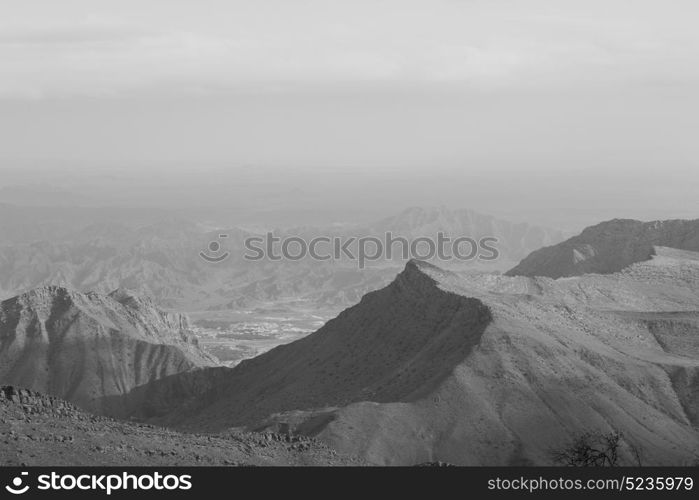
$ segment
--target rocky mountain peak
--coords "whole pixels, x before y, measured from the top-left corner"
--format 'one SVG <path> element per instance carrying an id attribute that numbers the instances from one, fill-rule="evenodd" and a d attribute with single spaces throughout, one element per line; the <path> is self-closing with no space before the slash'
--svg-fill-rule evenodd
<path id="1" fill-rule="evenodd" d="M 110 398 L 128 391 L 135 386 L 187 370 L 215 364 L 212 358 L 200 349 L 196 338 L 189 329 L 186 316 L 159 310 L 150 301 L 123 290 L 109 296 L 92 293 L 83 293 L 58 286 L 47 286 L 30 291 L 0 303 L 0 382 L 24 387 L 63 398 L 97 412 L 110 413 L 119 409 L 111 407 Z"/>
<path id="2" fill-rule="evenodd" d="M 670 220 L 645 222 L 627 219 L 613 219 L 584 229 L 579 235 L 553 246 L 534 251 L 506 274 L 512 276 L 516 275 L 531 276 L 545 276 L 554 278 L 576 276 L 588 273 L 607 274 L 617 272 L 635 263 L 646 261 L 655 255 L 655 246 L 671 247 L 680 250 L 695 251 L 699 250 L 699 220 Z"/>

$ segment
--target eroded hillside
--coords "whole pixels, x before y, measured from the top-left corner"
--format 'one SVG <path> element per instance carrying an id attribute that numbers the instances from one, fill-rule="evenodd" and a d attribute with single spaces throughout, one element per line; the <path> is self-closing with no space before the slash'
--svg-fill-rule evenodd
<path id="1" fill-rule="evenodd" d="M 160 421 L 190 429 L 220 430 L 238 425 L 255 429 L 286 427 L 317 437 L 344 452 L 360 455 L 373 463 L 409 464 L 435 460 L 463 464 L 551 463 L 551 450 L 583 430 L 622 430 L 627 460 L 632 446 L 643 450 L 648 464 L 678 464 L 690 460 L 699 447 L 696 399 L 699 362 L 695 352 L 699 336 L 693 321 L 699 301 L 699 259 L 696 254 L 658 248 L 655 258 L 614 274 L 561 279 L 452 274 L 425 263 L 411 262 L 389 287 L 370 294 L 313 335 L 243 363 L 229 371 L 216 371 L 216 380 L 197 396 L 191 394 L 186 407 L 176 405 L 188 386 L 188 376 L 172 376 L 135 391 L 141 400 L 159 400 Z M 209 370 L 196 374 L 200 381 Z"/>

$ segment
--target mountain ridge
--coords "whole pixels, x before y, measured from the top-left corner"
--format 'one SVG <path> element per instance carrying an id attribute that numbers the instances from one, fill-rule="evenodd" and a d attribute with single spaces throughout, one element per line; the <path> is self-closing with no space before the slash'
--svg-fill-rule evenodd
<path id="1" fill-rule="evenodd" d="M 211 231 L 189 219 L 170 219 L 159 214 L 140 227 L 129 227 L 117 219 L 91 223 L 65 237 L 0 246 L 0 294 L 9 297 L 40 286 L 58 284 L 82 291 L 94 290 L 100 293 L 108 293 L 118 287 L 133 288 L 140 294 L 153 297 L 159 305 L 182 310 L 246 309 L 265 302 L 299 299 L 335 310 L 356 303 L 363 294 L 387 284 L 406 262 L 401 259 L 368 263 L 366 269 L 359 269 L 354 261 L 320 262 L 309 259 L 302 262 L 249 261 L 243 258 L 245 238 L 259 234 L 233 227 Z M 521 223 L 513 223 L 469 210 L 412 207 L 372 223 L 279 229 L 273 231 L 278 237 L 292 235 L 310 239 L 319 236 L 333 237 L 384 236 L 387 231 L 406 238 L 436 237 L 438 231 L 450 233 L 452 238 L 466 236 L 476 238 L 490 236 L 499 238 L 500 260 L 495 262 L 475 261 L 449 263 L 477 268 L 487 265 L 502 271 L 541 246 L 562 240 L 564 235 L 559 231 Z M 224 262 L 214 265 L 203 261 L 199 254 L 212 241 L 218 241 L 220 233 L 229 235 L 221 244 L 231 254 Z M 15 225 L 16 212 L 10 210 L 7 223 Z"/>
<path id="2" fill-rule="evenodd" d="M 657 257 L 611 275 L 593 275 L 555 280 L 550 278 L 457 273 L 412 260 L 389 286 L 371 293 L 311 335 L 224 370 L 203 369 L 191 374 L 174 375 L 136 389 L 124 399 L 153 402 L 148 420 L 182 429 L 216 431 L 236 426 L 256 430 L 288 428 L 320 439 L 344 453 L 360 456 L 372 463 L 403 465 L 434 461 L 468 465 L 551 464 L 550 449 L 564 445 L 575 433 L 618 430 L 624 433 L 623 454 L 626 463 L 633 463 L 632 447 L 643 447 L 647 464 L 680 464 L 690 459 L 699 447 L 696 389 L 699 378 L 699 322 L 695 321 L 699 291 L 699 255 L 659 248 Z"/>
<path id="3" fill-rule="evenodd" d="M 365 295 L 357 306 L 345 310 L 319 330 L 291 344 L 280 346 L 255 358 L 244 360 L 233 369 L 216 370 L 215 377 L 218 383 L 204 399 L 211 401 L 218 399 L 223 393 L 245 393 L 245 387 L 258 385 L 254 379 L 264 380 L 263 385 L 270 387 L 285 383 L 284 394 L 258 401 L 253 405 L 228 405 L 224 412 L 230 425 L 239 425 L 280 410 L 290 400 L 302 400 L 308 405 L 338 405 L 368 397 L 377 401 L 410 398 L 437 382 L 453 364 L 457 356 L 471 344 L 462 342 L 453 324 L 463 317 L 475 315 L 475 319 L 466 321 L 474 324 L 474 336 L 489 322 L 489 311 L 478 301 L 439 291 L 436 279 L 425 273 L 426 269 L 442 271 L 429 263 L 411 260 L 389 286 Z M 386 326 L 353 315 L 353 311 L 366 309 L 377 311 L 391 307 L 401 319 L 403 335 L 381 336 L 381 328 Z M 136 390 L 126 398 L 136 401 L 126 405 L 132 408 L 151 402 L 160 403 L 161 398 L 149 393 L 155 387 L 169 394 L 174 388 L 167 385 L 173 381 L 177 397 L 188 401 L 192 399 L 179 392 L 180 377 L 175 376 Z M 342 391 L 333 393 L 334 382 L 327 375 L 335 371 L 350 371 Z M 344 320 L 355 323 L 350 337 L 333 330 L 333 325 Z M 309 355 L 312 359 L 308 370 L 297 376 L 292 376 L 299 363 L 298 359 L 308 360 Z M 362 359 L 361 370 L 348 355 L 364 349 L 371 351 Z M 250 370 L 267 365 L 277 367 L 261 375 L 256 373 L 251 379 L 245 375 Z M 427 326 L 422 314 L 427 314 L 438 326 Z M 202 373 L 184 377 L 189 380 L 202 378 Z M 443 360 L 441 366 L 433 365 L 432 358 Z M 163 408 L 151 408 L 154 414 L 163 413 Z M 194 391 L 200 391 L 202 384 L 193 383 Z M 373 351 L 368 346 L 377 344 L 381 348 Z M 415 307 L 420 302 L 427 304 L 426 308 Z M 338 352 L 337 344 L 343 345 L 342 351 Z M 192 408 L 182 408 L 182 415 Z M 408 302 L 414 307 L 404 307 Z"/>
<path id="4" fill-rule="evenodd" d="M 643 222 L 631 219 L 612 219 L 584 229 L 580 234 L 558 244 L 536 250 L 526 257 L 516 266 L 505 273 L 509 276 L 544 276 L 555 278 L 577 276 L 587 273 L 607 274 L 617 272 L 635 263 L 649 260 L 654 254 L 654 247 L 659 246 L 676 248 L 682 250 L 699 251 L 699 219 L 691 220 L 676 219 L 663 221 Z"/>

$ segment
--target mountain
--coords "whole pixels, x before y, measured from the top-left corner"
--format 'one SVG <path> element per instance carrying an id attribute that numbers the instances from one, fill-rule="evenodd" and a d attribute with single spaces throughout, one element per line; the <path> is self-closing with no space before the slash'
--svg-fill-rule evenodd
<path id="1" fill-rule="evenodd" d="M 84 294 L 61 287 L 50 286 L 33 290 L 0 303 L 0 383 L 21 386 L 66 399 L 92 411 L 116 415 L 121 411 L 118 407 L 111 408 L 102 403 L 105 397 L 126 393 L 135 387 L 172 374 L 214 364 L 213 360 L 199 348 L 197 339 L 190 333 L 187 318 L 179 314 L 162 312 L 148 299 L 140 298 L 121 288 L 106 296 L 93 293 Z"/>
<path id="2" fill-rule="evenodd" d="M 120 287 L 132 289 L 141 294 L 153 297 L 160 305 L 167 306 L 182 303 L 192 303 L 204 285 L 216 278 L 218 270 L 202 261 L 198 254 L 207 239 L 207 233 L 197 224 L 186 219 L 165 218 L 137 229 L 113 222 L 90 224 L 76 233 L 58 240 L 45 240 L 0 248 L 0 292 L 11 295 L 43 286 L 59 285 L 78 290 L 105 293 Z"/>
<path id="3" fill-rule="evenodd" d="M 395 215 L 376 222 L 365 229 L 365 233 L 373 235 L 382 235 L 389 232 L 411 238 L 423 236 L 433 237 L 441 232 L 454 238 L 465 236 L 478 240 L 484 237 L 497 238 L 497 245 L 500 255 L 497 263 L 500 267 L 507 262 L 516 262 L 533 250 L 560 242 L 564 239 L 564 233 L 558 230 L 524 223 L 515 223 L 467 209 L 450 210 L 444 207 L 410 207 Z"/>
<path id="4" fill-rule="evenodd" d="M 650 259 L 653 255 L 655 245 L 699 252 L 699 220 L 674 220 L 647 222 L 623 219 L 615 219 L 585 229 L 581 234 L 556 245 L 547 247 L 534 251 L 506 274 L 512 276 L 547 276 L 553 278 L 576 276 L 588 273 L 597 273 L 604 274 L 617 272 L 632 264 Z"/>
<path id="5" fill-rule="evenodd" d="M 207 436 L 179 433 L 165 429 L 114 420 L 89 414 L 58 398 L 10 386 L 0 387 L 0 438 L 4 443 L 0 450 L 0 463 L 6 466 L 179 466 L 214 465 L 218 466 L 285 465 L 363 465 L 361 461 L 339 455 L 321 443 L 305 437 L 271 433 L 258 434 L 229 432 Z"/>
<path id="6" fill-rule="evenodd" d="M 286 428 L 320 439 L 343 453 L 360 456 L 375 464 L 412 464 L 437 461 L 466 465 L 551 464 L 551 451 L 563 447 L 574 436 L 587 431 L 609 432 L 613 429 L 623 432 L 622 461 L 633 464 L 633 449 L 642 450 L 644 464 L 685 464 L 699 449 L 699 309 L 699 254 L 659 247 L 654 258 L 615 274 L 583 276 L 564 280 L 450 272 L 412 260 L 389 286 L 371 293 L 311 335 L 241 363 L 233 369 L 210 369 L 167 377 L 132 391 L 122 403 L 151 421 L 191 430 L 218 431 L 238 426 L 256 430 Z"/>
<path id="7" fill-rule="evenodd" d="M 99 200 L 86 195 L 59 188 L 53 187 L 49 185 L 36 184 L 34 185 L 13 185 L 0 187 L 0 203 L 12 204 L 17 206 L 38 207 L 52 206 L 59 207 L 82 206 L 92 206 L 99 204 Z"/>
<path id="8" fill-rule="evenodd" d="M 155 209 L 145 209 L 129 207 L 93 207 L 57 206 L 31 206 L 27 205 L 19 206 L 0 201 L 0 234 L 2 234 L 1 246 L 28 244 L 40 241 L 50 241 L 55 242 L 73 238 L 78 233 L 90 225 L 100 225 L 121 224 L 131 227 L 140 227 L 155 223 L 166 215 L 164 211 Z"/>
<path id="9" fill-rule="evenodd" d="M 311 315 L 318 322 L 334 317 L 343 309 L 357 303 L 363 295 L 387 285 L 406 263 L 400 249 L 394 247 L 394 258 L 367 262 L 363 269 L 357 260 L 345 259 L 322 261 L 306 258 L 299 261 L 262 259 L 255 262 L 244 258 L 246 238 L 266 236 L 236 227 L 213 231 L 210 224 L 178 215 L 159 212 L 131 212 L 133 221 L 111 210 L 78 213 L 72 208 L 50 210 L 33 207 L 3 211 L 0 206 L 0 229 L 8 228 L 14 236 L 0 245 L 0 299 L 12 297 L 40 287 L 59 286 L 85 293 L 90 291 L 106 294 L 117 288 L 128 288 L 140 295 L 152 297 L 159 307 L 191 313 L 196 328 L 200 321 L 216 316 L 225 331 L 202 329 L 203 345 L 222 361 L 232 362 L 305 334 L 318 326 L 307 323 Z M 476 239 L 486 236 L 497 237 L 500 259 L 493 261 L 445 262 L 450 267 L 480 272 L 485 269 L 503 271 L 535 249 L 564 239 L 559 232 L 523 224 L 514 224 L 468 210 L 414 207 L 370 224 L 350 224 L 280 229 L 274 231 L 277 237 L 299 236 L 308 241 L 315 237 L 339 238 L 341 242 L 368 235 L 384 241 L 386 233 L 413 240 L 422 237 L 436 238 L 438 231 L 455 238 L 465 236 Z M 281 319 L 285 323 L 271 328 L 268 340 L 263 347 L 245 345 L 235 337 L 242 323 L 256 323 L 264 328 Z M 221 251 L 212 255 L 229 254 L 227 259 L 216 264 L 204 261 L 201 254 L 209 255 L 210 242 L 220 243 Z M 36 224 L 43 216 L 49 222 L 40 228 Z M 25 234 L 24 226 L 36 229 Z M 333 248 L 321 246 L 321 252 Z"/>
<path id="10" fill-rule="evenodd" d="M 100 220 L 92 221 L 88 215 L 80 217 L 71 211 L 65 212 L 67 220 L 85 223 L 78 231 L 68 222 L 61 226 L 54 220 L 63 213 L 57 208 L 47 229 L 15 236 L 21 243 L 12 243 L 12 239 L 0 248 L 0 296 L 9 297 L 41 286 L 59 285 L 78 290 L 104 293 L 122 286 L 152 297 L 162 306 L 191 311 L 248 308 L 261 303 L 302 300 L 319 308 L 338 308 L 355 304 L 363 294 L 387 284 L 406 262 L 400 258 L 370 262 L 365 269 L 359 269 L 356 260 L 319 261 L 308 258 L 301 261 L 252 261 L 244 259 L 246 237 L 261 235 L 237 228 L 212 231 L 201 224 L 186 218 L 162 216 L 155 221 L 135 227 L 105 212 Z M 412 208 L 372 224 L 278 229 L 274 232 L 279 236 L 301 236 L 308 240 L 320 236 L 345 238 L 373 236 L 383 240 L 387 232 L 408 238 L 433 237 L 440 231 L 453 237 L 468 236 L 474 238 L 493 236 L 499 239 L 500 260 L 487 263 L 489 269 L 505 270 L 533 250 L 563 240 L 561 232 L 522 224 L 514 224 L 467 210 L 449 210 L 442 208 Z M 219 234 L 229 235 L 221 242 L 230 257 L 220 264 L 208 264 L 199 256 L 210 242 L 219 240 Z M 2 211 L 0 206 L 0 227 L 16 232 L 26 226 L 37 227 L 35 223 L 19 224 L 28 217 L 22 209 Z M 71 228 L 59 237 L 49 228 L 56 226 Z M 470 261 L 468 268 L 483 269 L 484 261 Z M 28 219 L 33 222 L 41 213 Z"/>
<path id="11" fill-rule="evenodd" d="M 388 232 L 395 239 L 401 237 L 411 241 L 421 238 L 436 239 L 439 232 L 452 238 L 469 237 L 478 240 L 484 237 L 496 237 L 499 256 L 494 262 L 477 259 L 464 262 L 458 260 L 444 261 L 435 258 L 430 261 L 447 267 L 479 272 L 486 270 L 503 271 L 534 250 L 564 240 L 562 231 L 521 223 L 513 223 L 466 209 L 453 210 L 442 207 L 412 207 L 386 218 L 367 224 L 346 224 L 323 227 L 307 226 L 275 230 L 277 237 L 300 236 L 307 242 L 319 237 L 339 237 L 344 243 L 352 238 L 371 237 L 385 242 Z M 392 247 L 393 258 L 367 261 L 365 268 L 358 268 L 358 262 L 346 258 L 330 261 L 302 260 L 298 262 L 243 262 L 235 280 L 230 280 L 221 286 L 221 294 L 233 299 L 218 305 L 216 309 L 246 307 L 260 301 L 279 302 L 292 298 L 305 300 L 320 308 L 335 308 L 356 304 L 364 294 L 387 285 L 406 263 L 400 243 Z M 353 256 L 358 254 L 356 242 L 348 247 Z M 447 243 L 446 253 L 451 253 L 451 243 Z M 462 253 L 470 252 L 467 246 L 461 249 Z M 424 252 L 425 248 L 419 247 L 418 252 Z M 375 248 L 369 244 L 370 253 Z"/>

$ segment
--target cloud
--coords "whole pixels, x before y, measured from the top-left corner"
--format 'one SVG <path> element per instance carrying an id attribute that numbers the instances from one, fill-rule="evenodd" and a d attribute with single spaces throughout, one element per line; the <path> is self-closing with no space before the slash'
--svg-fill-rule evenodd
<path id="1" fill-rule="evenodd" d="M 41 29 L 34 27 L 28 27 L 22 30 L 6 31 L 0 34 L 0 45 L 4 48 L 36 48 L 40 47 L 49 48 L 63 47 L 67 48 L 81 46 L 109 43 L 117 43 L 136 38 L 145 34 L 142 30 L 138 30 L 133 26 L 100 22 L 81 23 L 68 26 L 54 26 Z"/>
<path id="2" fill-rule="evenodd" d="M 653 32 L 647 22 L 634 22 L 621 18 L 604 19 L 575 16 L 469 12 L 454 9 L 466 4 L 439 4 L 434 10 L 400 11 L 353 12 L 354 16 L 329 15 L 295 19 L 291 22 L 273 18 L 255 24 L 233 19 L 230 29 L 204 30 L 201 24 L 162 28 L 151 23 L 130 23 L 108 18 L 90 18 L 75 23 L 33 25 L 0 34 L 0 98 L 35 98 L 70 95 L 112 96 L 124 93 L 150 91 L 181 93 L 309 85 L 365 84 L 432 85 L 461 85 L 486 88 L 567 85 L 661 79 L 696 79 L 699 43 L 696 36 L 679 37 L 669 31 Z"/>

